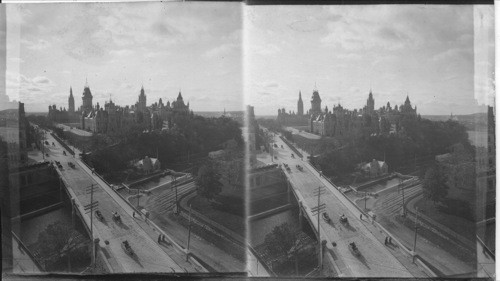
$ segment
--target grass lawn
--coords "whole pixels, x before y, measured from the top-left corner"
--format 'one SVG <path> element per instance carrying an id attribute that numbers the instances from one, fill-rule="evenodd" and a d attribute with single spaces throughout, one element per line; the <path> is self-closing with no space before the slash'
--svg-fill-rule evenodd
<path id="1" fill-rule="evenodd" d="M 422 198 L 415 203 L 415 207 L 422 211 L 425 215 L 431 218 L 437 222 L 451 229 L 457 233 L 472 241 L 475 241 L 476 230 L 475 223 L 470 218 L 469 210 L 466 209 L 465 202 L 460 202 L 456 200 L 445 199 L 444 203 L 448 205 L 442 206 L 436 206 L 430 199 Z"/>

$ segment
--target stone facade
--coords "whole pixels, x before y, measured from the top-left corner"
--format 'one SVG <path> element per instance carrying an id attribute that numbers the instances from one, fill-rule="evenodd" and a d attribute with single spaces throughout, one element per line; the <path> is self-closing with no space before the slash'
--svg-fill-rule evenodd
<path id="1" fill-rule="evenodd" d="M 309 128 L 312 133 L 323 136 L 336 137 L 359 137 L 380 134 L 384 134 L 399 133 L 403 128 L 401 122 L 404 117 L 417 118 L 417 107 L 413 108 L 407 95 L 405 103 L 398 108 L 397 106 L 393 109 L 389 103 L 375 111 L 374 104 L 375 102 L 371 91 L 370 91 L 366 106 L 361 109 L 350 110 L 343 108 L 340 104 L 334 106 L 330 112 L 327 107 L 322 111 L 318 113 L 317 109 L 320 104 L 319 95 L 316 90 L 313 94 L 313 100 L 316 100 L 315 110 L 310 115 L 309 124 Z"/>
<path id="2" fill-rule="evenodd" d="M 159 130 L 172 127 L 172 117 L 176 114 L 190 114 L 189 103 L 185 105 L 181 92 L 179 92 L 177 99 L 171 103 L 169 101 L 165 106 L 161 98 L 149 107 L 146 103 L 147 99 L 144 88 L 142 86 L 139 94 L 138 101 L 135 105 L 122 107 L 115 104 L 110 98 L 102 108 L 98 103 L 94 106 L 92 102 L 93 98 L 90 88 L 86 83 L 82 96 L 82 106 L 76 111 L 74 111 L 74 100 L 72 90 L 70 87 L 69 106 L 69 111 L 64 108 L 57 109 L 55 105 L 49 106 L 48 118 L 53 122 L 60 123 L 79 123 L 81 129 L 95 133 L 114 134 L 127 130 L 132 126 L 137 125 L 141 126 L 144 130 Z"/>

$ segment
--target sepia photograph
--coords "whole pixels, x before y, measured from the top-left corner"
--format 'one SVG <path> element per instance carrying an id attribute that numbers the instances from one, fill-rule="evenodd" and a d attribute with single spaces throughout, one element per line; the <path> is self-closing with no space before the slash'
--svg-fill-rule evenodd
<path id="1" fill-rule="evenodd" d="M 397 278 L 482 278 L 495 281 L 496 187 L 495 6 L 491 4 L 429 5 L 420 4 L 294 5 L 241 2 L 122 2 L 108 3 L 20 3 L 0 5 L 0 197 L 2 236 L 2 279 L 100 278 L 119 279 L 224 278 L 238 279 Z"/>

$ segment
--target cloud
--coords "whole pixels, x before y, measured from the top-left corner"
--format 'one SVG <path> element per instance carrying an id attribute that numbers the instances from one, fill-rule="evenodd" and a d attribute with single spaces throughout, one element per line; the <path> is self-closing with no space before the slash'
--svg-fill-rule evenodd
<path id="1" fill-rule="evenodd" d="M 271 82 L 269 83 L 268 83 L 264 86 L 267 88 L 275 88 L 279 87 L 279 84 L 276 82 Z"/>
<path id="2" fill-rule="evenodd" d="M 281 50 L 278 46 L 274 44 L 259 45 L 255 44 L 257 45 L 252 45 L 249 47 L 249 51 L 255 54 L 267 56 L 272 55 L 277 53 Z"/>
<path id="3" fill-rule="evenodd" d="M 463 59 L 472 59 L 473 54 L 471 50 L 464 49 L 460 48 L 452 48 L 454 49 L 449 49 L 439 53 L 435 54 L 432 58 L 433 61 L 438 62 L 446 62 Z"/>
<path id="4" fill-rule="evenodd" d="M 51 45 L 49 42 L 43 39 L 38 39 L 38 41 L 32 41 L 24 39 L 25 40 L 21 40 L 21 43 L 25 45 L 28 49 L 38 51 L 46 49 L 50 47 Z"/>
<path id="5" fill-rule="evenodd" d="M 121 57 L 124 57 L 132 55 L 135 53 L 133 50 L 127 49 L 121 49 L 117 50 L 112 50 L 110 51 L 110 55 Z"/>
<path id="6" fill-rule="evenodd" d="M 209 50 L 206 53 L 205 51 L 204 57 L 208 58 L 221 57 L 223 58 L 228 55 L 231 51 L 236 50 L 236 49 L 241 46 L 239 44 L 231 43 L 228 43 L 224 44 Z"/>
<path id="7" fill-rule="evenodd" d="M 9 62 L 15 63 L 16 64 L 20 64 L 25 62 L 22 58 L 16 57 L 10 57 L 12 58 L 8 58 Z"/>
<path id="8" fill-rule="evenodd" d="M 49 84 L 52 82 L 46 77 L 42 76 L 38 76 L 32 79 L 32 81 L 36 84 Z"/>

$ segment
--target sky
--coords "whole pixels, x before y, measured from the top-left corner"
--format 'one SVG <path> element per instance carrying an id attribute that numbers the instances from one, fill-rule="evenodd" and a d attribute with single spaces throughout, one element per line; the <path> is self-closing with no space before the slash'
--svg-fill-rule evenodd
<path id="1" fill-rule="evenodd" d="M 46 112 L 49 105 L 55 104 L 59 107 L 68 107 L 69 88 L 72 87 L 77 109 L 82 103 L 81 97 L 86 80 L 94 97 L 94 106 L 98 101 L 102 106 L 110 97 L 116 104 L 124 106 L 136 103 L 142 85 L 144 86 L 148 105 L 162 98 L 163 102 L 174 101 L 180 89 L 185 102 L 189 102 L 193 111 L 207 111 L 240 110 L 244 107 L 242 95 L 242 3 L 158 3 L 88 3 L 7 5 L 7 53 L 6 92 L 10 99 L 23 101 L 28 112 Z"/>
<path id="2" fill-rule="evenodd" d="M 376 109 L 391 102 L 392 107 L 402 104 L 408 95 L 413 105 L 417 105 L 419 114 L 430 115 L 467 114 L 485 111 L 484 103 L 493 105 L 494 88 L 494 6 L 379 5 L 375 6 L 249 6 L 244 9 L 244 49 L 245 102 L 254 106 L 256 115 L 276 115 L 279 108 L 284 108 L 288 111 L 297 111 L 297 100 L 301 90 L 305 112 L 311 108 L 310 101 L 314 87 L 318 89 L 322 102 L 322 108 L 326 106 L 330 109 L 339 102 L 345 108 L 354 109 L 363 107 L 372 88 Z"/>

